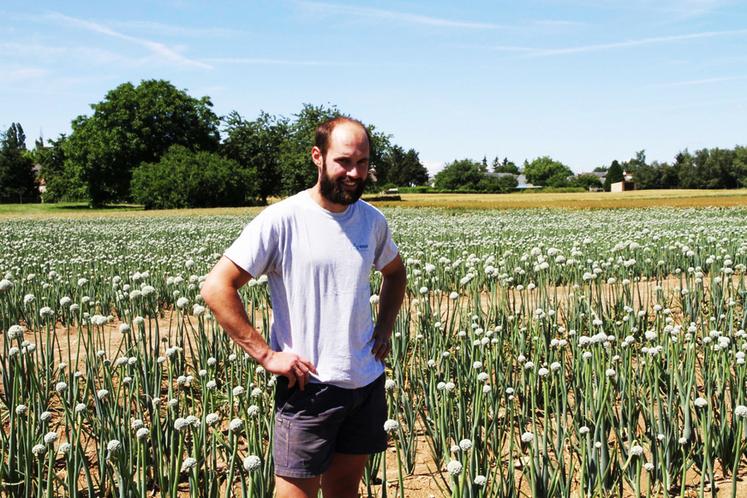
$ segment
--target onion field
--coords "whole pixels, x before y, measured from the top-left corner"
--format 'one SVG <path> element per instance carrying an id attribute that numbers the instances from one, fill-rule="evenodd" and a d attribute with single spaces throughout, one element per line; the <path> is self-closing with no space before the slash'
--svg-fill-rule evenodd
<path id="1" fill-rule="evenodd" d="M 369 460 L 361 490 L 362 496 L 545 497 L 596 496 L 744 496 L 747 471 L 747 275 L 747 211 L 743 208 L 653 208 L 601 210 L 470 210 L 383 208 L 408 271 L 408 291 L 394 331 L 393 351 L 387 363 L 390 450 Z M 0 494 L 27 498 L 55 496 L 270 497 L 273 492 L 272 432 L 275 379 L 233 345 L 202 302 L 198 292 L 204 277 L 249 219 L 235 216 L 132 216 L 1 221 L 0 230 Z M 240 290 L 248 311 L 258 329 L 268 332 L 273 315 L 265 277 L 261 276 Z M 371 272 L 371 310 L 376 315 L 380 274 Z M 417 466 L 428 469 L 426 490 L 412 487 Z"/>

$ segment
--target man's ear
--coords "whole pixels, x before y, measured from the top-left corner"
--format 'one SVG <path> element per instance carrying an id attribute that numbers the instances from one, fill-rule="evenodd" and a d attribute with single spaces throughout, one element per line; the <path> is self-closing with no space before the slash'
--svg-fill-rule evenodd
<path id="1" fill-rule="evenodd" d="M 313 146 L 311 150 L 311 156 L 312 160 L 314 163 L 318 168 L 322 168 L 323 162 L 323 155 L 321 151 L 317 146 Z"/>

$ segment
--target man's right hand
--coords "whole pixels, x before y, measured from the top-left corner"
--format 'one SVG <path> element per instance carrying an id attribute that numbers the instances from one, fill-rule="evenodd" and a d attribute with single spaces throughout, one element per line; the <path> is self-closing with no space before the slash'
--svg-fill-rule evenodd
<path id="1" fill-rule="evenodd" d="M 309 373 L 317 373 L 315 366 L 309 361 L 294 353 L 286 352 L 278 352 L 270 350 L 261 363 L 266 370 L 273 374 L 282 375 L 288 378 L 289 382 L 288 388 L 292 388 L 297 382 L 300 389 L 303 390 L 308 381 Z"/>

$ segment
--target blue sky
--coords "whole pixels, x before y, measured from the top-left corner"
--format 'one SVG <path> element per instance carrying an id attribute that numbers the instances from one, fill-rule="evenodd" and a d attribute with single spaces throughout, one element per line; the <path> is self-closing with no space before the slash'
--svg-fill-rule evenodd
<path id="1" fill-rule="evenodd" d="M 649 160 L 670 161 L 679 150 L 747 145 L 747 2 L 712 0 L 553 0 L 448 2 L 444 1 L 325 2 L 309 1 L 193 1 L 65 2 L 5 0 L 0 6 L 0 127 L 21 122 L 31 145 L 40 132 L 48 139 L 69 131 L 72 118 L 91 112 L 89 104 L 100 101 L 109 90 L 126 81 L 166 79 L 197 97 L 209 95 L 219 116 L 235 110 L 250 120 L 260 111 L 291 116 L 303 103 L 332 104 L 392 135 L 393 142 L 416 149 L 432 173 L 452 159 L 506 156 L 516 162 L 548 154 L 579 172 L 633 156 L 636 150 L 645 149 Z"/>

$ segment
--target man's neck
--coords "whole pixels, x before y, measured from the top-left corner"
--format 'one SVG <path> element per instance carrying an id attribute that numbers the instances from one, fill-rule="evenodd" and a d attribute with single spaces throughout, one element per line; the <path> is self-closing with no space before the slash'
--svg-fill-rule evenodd
<path id="1" fill-rule="evenodd" d="M 322 195 L 319 183 L 318 183 L 313 187 L 308 190 L 308 191 L 313 201 L 317 203 L 321 207 L 326 210 L 335 213 L 341 213 L 346 211 L 349 206 L 347 205 L 334 203 L 330 201 Z"/>

